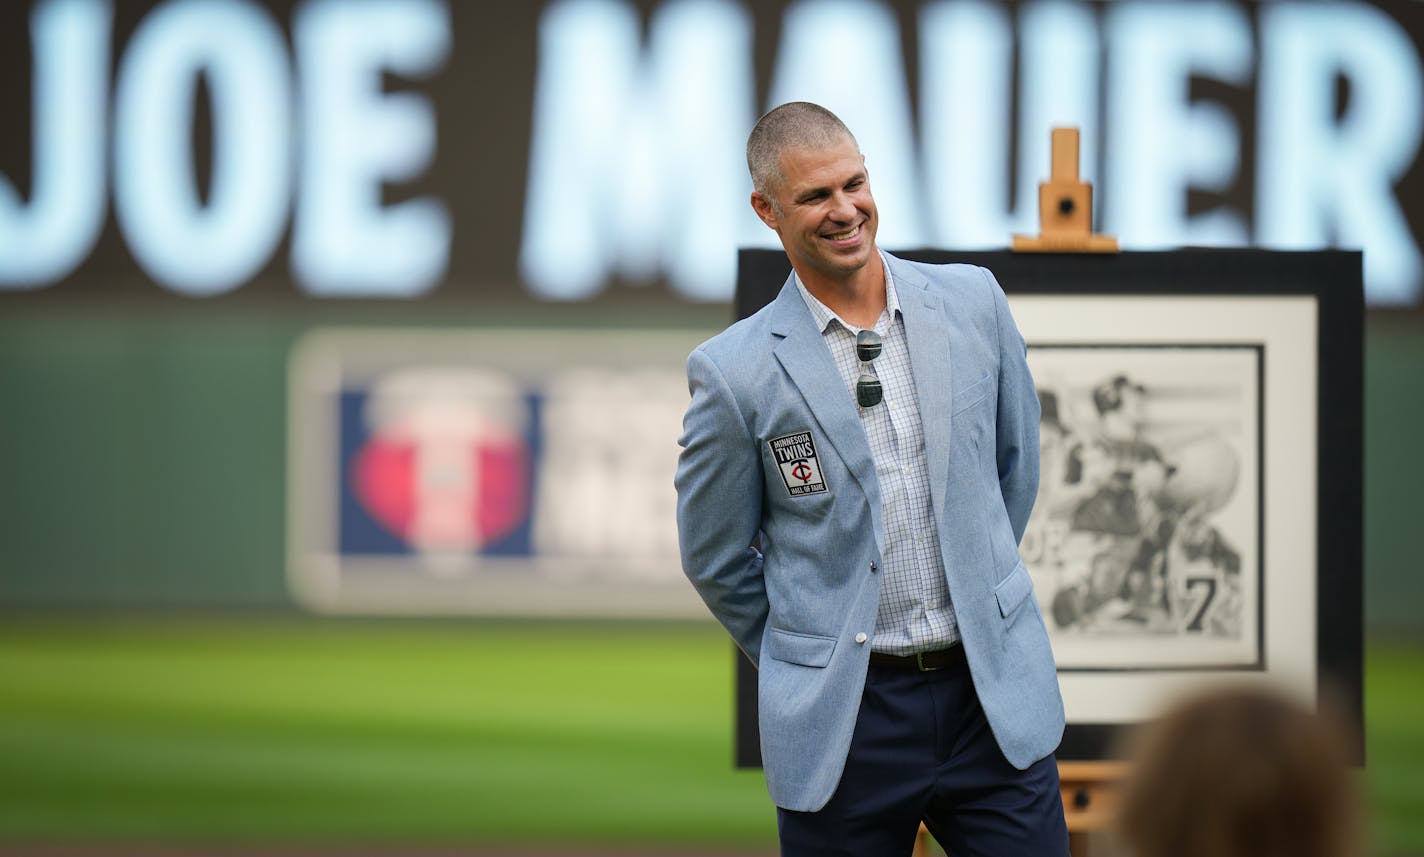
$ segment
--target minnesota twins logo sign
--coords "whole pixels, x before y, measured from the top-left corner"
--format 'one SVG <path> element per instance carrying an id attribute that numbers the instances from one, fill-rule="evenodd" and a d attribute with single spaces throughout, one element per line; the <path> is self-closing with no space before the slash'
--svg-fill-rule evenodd
<path id="1" fill-rule="evenodd" d="M 811 433 L 806 431 L 771 439 L 769 445 L 788 491 L 791 496 L 799 496 L 827 491 L 827 487 L 817 457 L 817 453 Z"/>

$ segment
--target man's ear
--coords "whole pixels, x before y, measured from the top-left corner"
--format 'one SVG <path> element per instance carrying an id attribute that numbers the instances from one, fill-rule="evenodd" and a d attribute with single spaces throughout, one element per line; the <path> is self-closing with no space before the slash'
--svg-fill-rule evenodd
<path id="1" fill-rule="evenodd" d="M 776 230 L 778 220 L 775 208 L 770 199 L 757 191 L 753 191 L 750 198 L 752 206 L 757 215 L 769 228 Z"/>

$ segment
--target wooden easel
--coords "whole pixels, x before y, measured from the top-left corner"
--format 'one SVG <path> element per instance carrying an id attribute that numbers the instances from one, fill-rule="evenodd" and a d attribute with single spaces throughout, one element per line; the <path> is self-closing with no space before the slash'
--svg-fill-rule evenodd
<path id="1" fill-rule="evenodd" d="M 1039 184 L 1040 235 L 1036 236 L 1013 235 L 1012 249 L 1017 252 L 1112 253 L 1120 251 L 1116 237 L 1092 233 L 1092 185 L 1079 179 L 1079 131 L 1075 128 L 1053 128 L 1051 132 L 1051 171 L 1049 180 Z M 1118 787 L 1126 772 L 1126 763 L 1099 761 L 1065 761 L 1059 763 L 1060 787 L 1072 854 L 1076 857 L 1086 857 L 1089 852 L 1088 834 L 1107 828 L 1112 822 L 1118 806 Z M 930 857 L 931 837 L 922 824 L 915 843 L 914 857 Z"/>
<path id="2" fill-rule="evenodd" d="M 1051 172 L 1049 180 L 1039 184 L 1040 235 L 1036 236 L 1014 235 L 1011 248 L 1017 252 L 1053 252 L 1114 253 L 1120 251 L 1116 237 L 1092 233 L 1092 185 L 1079 180 L 1079 131 L 1075 128 L 1053 128 L 1051 132 Z"/>

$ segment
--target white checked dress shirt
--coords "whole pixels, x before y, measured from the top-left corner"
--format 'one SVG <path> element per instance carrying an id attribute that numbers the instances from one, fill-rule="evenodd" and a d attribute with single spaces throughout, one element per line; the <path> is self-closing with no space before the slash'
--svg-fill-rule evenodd
<path id="1" fill-rule="evenodd" d="M 883 341 L 882 353 L 865 370 L 880 378 L 884 394 L 882 402 L 866 409 L 856 405 L 875 462 L 886 532 L 882 565 L 883 580 L 872 650 L 898 656 L 947 648 L 960 637 L 949 594 L 937 530 L 934 524 L 921 417 L 914 387 L 904 323 L 890 270 L 882 255 L 886 289 L 886 308 L 873 327 Z M 845 382 L 850 400 L 855 403 L 855 385 L 863 366 L 856 355 L 855 340 L 859 329 L 846 323 L 808 291 L 797 276 L 795 281 Z"/>

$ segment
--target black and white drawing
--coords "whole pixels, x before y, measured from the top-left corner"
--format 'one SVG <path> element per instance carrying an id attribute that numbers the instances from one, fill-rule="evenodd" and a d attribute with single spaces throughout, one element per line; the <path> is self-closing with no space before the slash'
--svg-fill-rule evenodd
<path id="1" fill-rule="evenodd" d="M 1259 667 L 1262 657 L 1261 603 L 1264 596 L 1260 542 L 1261 348 L 1252 346 L 1092 345 L 1030 345 L 1029 359 L 1042 403 L 1040 493 L 1022 546 L 1062 670 L 1225 669 Z"/>

